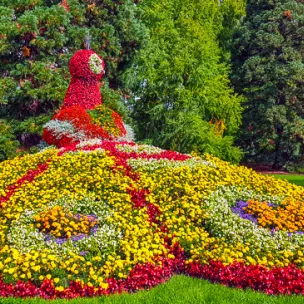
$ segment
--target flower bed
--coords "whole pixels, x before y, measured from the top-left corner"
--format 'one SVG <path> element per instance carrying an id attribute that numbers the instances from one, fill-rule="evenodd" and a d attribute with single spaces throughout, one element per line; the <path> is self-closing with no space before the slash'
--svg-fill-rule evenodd
<path id="1" fill-rule="evenodd" d="M 100 93 L 100 86 L 99 82 L 105 73 L 105 65 L 103 60 L 96 53 L 91 50 L 79 50 L 72 57 L 69 64 L 70 72 L 72 77 L 62 106 L 52 119 L 52 120 L 45 124 L 42 138 L 46 143 L 60 148 L 72 144 L 77 144 L 83 141 L 91 139 L 110 140 L 125 140 L 134 141 L 134 134 L 131 127 L 123 123 L 122 117 L 116 112 L 102 104 L 102 97 Z"/>
<path id="2" fill-rule="evenodd" d="M 60 149 L 49 148 L 37 154 L 0 163 L 0 277 L 0 296 L 66 298 L 97 295 L 150 288 L 166 280 L 175 273 L 184 273 L 232 286 L 260 290 L 270 294 L 304 294 L 304 237 L 302 233 L 303 199 L 303 188 L 266 176 L 262 176 L 247 168 L 232 165 L 207 155 L 203 158 L 194 157 L 145 145 L 139 145 L 129 142 L 101 141 L 96 139 L 87 142 L 73 143 Z M 296 220 L 294 224 L 284 219 L 289 210 Z"/>

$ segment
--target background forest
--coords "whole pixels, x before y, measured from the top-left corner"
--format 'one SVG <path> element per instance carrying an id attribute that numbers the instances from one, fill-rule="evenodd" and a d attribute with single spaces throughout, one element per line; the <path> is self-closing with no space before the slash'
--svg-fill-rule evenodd
<path id="1" fill-rule="evenodd" d="M 304 84 L 303 46 L 304 26 L 304 4 L 302 0 L 212 0 L 198 1 L 163 0 L 122 1 L 104 0 L 0 0 L 0 161 L 19 154 L 37 151 L 42 146 L 41 137 L 44 124 L 50 120 L 62 103 L 70 78 L 68 62 L 76 50 L 86 47 L 90 36 L 90 48 L 104 58 L 106 65 L 106 74 L 100 87 L 104 103 L 122 115 L 127 122 L 133 126 L 138 141 L 186 153 L 211 153 L 223 159 L 234 162 L 265 162 L 277 167 L 283 166 L 301 171 L 303 164 L 304 142 Z"/>

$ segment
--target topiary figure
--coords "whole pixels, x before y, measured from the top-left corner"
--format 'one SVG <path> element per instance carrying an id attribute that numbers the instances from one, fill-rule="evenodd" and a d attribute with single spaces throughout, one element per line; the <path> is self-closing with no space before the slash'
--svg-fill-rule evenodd
<path id="1" fill-rule="evenodd" d="M 86 110 L 91 109 L 98 105 L 102 104 L 102 99 L 99 88 L 99 80 L 103 77 L 105 70 L 105 65 L 103 60 L 96 53 L 91 50 L 78 50 L 71 59 L 69 65 L 72 78 L 66 94 L 62 108 L 70 107 L 75 105 L 80 106 Z"/>
<path id="2" fill-rule="evenodd" d="M 91 50 L 78 50 L 71 59 L 69 65 L 72 78 L 69 86 L 62 106 L 59 112 L 55 115 L 51 121 L 46 124 L 43 134 L 43 140 L 49 144 L 61 147 L 74 143 L 78 143 L 86 140 L 95 138 L 103 140 L 114 140 L 126 136 L 126 131 L 121 116 L 112 110 L 102 105 L 102 98 L 99 88 L 100 88 L 99 81 L 103 77 L 105 70 L 104 62 L 101 57 Z"/>

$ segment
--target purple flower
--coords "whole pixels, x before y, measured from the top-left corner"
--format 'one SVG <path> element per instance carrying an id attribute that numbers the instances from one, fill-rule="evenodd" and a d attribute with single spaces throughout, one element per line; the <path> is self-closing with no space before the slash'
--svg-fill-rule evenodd
<path id="1" fill-rule="evenodd" d="M 294 234 L 297 234 L 304 235 L 304 231 L 298 231 L 294 232 Z"/>
<path id="2" fill-rule="evenodd" d="M 257 224 L 258 224 L 257 217 L 256 215 L 253 215 L 245 212 L 244 208 L 248 207 L 248 202 L 240 201 L 235 204 L 235 205 L 231 207 L 231 211 L 236 214 L 240 216 L 238 217 L 245 219 L 245 220 L 249 220 L 254 223 Z M 304 235 L 304 231 L 298 231 L 291 233 L 292 232 L 288 232 L 288 236 L 290 237 L 295 234 L 297 234 Z M 268 206 L 271 207 L 275 208 L 279 205 L 269 202 L 268 201 Z M 273 227 L 270 230 L 272 237 L 276 231 L 278 231 L 279 230 Z"/>
<path id="3" fill-rule="evenodd" d="M 91 229 L 90 233 L 92 234 L 96 233 L 97 229 L 98 229 L 98 225 L 96 225 Z"/>
<path id="4" fill-rule="evenodd" d="M 47 242 L 52 240 L 52 237 L 50 235 L 46 235 L 44 241 Z"/>
<path id="5" fill-rule="evenodd" d="M 55 241 L 57 244 L 62 244 L 66 242 L 68 240 L 64 238 L 56 238 Z"/>
<path id="6" fill-rule="evenodd" d="M 272 227 L 271 232 L 272 237 L 277 230 L 274 228 L 273 229 Z"/>
<path id="7" fill-rule="evenodd" d="M 71 238 L 73 242 L 78 241 L 86 237 L 86 235 L 84 234 L 78 234 L 75 236 L 71 237 Z"/>
<path id="8" fill-rule="evenodd" d="M 81 256 L 83 256 L 89 253 L 88 251 L 83 251 L 78 254 Z"/>
<path id="9" fill-rule="evenodd" d="M 239 215 L 240 218 L 251 221 L 256 224 L 258 223 L 257 221 L 257 217 L 254 215 L 246 213 L 244 209 L 245 208 L 248 206 L 248 202 L 240 201 L 239 200 L 232 208 L 231 206 L 231 211 L 236 214 Z"/>
<path id="10" fill-rule="evenodd" d="M 274 203 L 269 202 L 266 204 L 270 207 L 277 208 L 278 206 L 278 205 Z"/>

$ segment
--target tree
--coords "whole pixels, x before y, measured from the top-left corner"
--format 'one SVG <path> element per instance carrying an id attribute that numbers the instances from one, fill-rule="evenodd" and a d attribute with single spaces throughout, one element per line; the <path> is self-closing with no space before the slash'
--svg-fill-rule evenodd
<path id="1" fill-rule="evenodd" d="M 132 106 L 133 117 L 137 124 L 137 133 L 140 139 L 165 148 L 175 149 L 181 152 L 190 152 L 194 150 L 201 152 L 210 152 L 223 158 L 236 161 L 240 159 L 241 154 L 239 150 L 232 146 L 233 136 L 238 128 L 241 116 L 240 97 L 234 94 L 228 78 L 229 67 L 222 59 L 223 51 L 219 45 L 219 34 L 224 40 L 223 24 L 224 16 L 222 7 L 218 1 L 211 0 L 207 1 L 173 0 L 158 1 L 154 0 L 146 0 L 141 3 L 144 13 L 142 18 L 149 30 L 149 39 L 147 43 L 138 53 L 134 61 L 133 68 L 129 69 L 125 81 L 134 91 Z M 239 1 L 241 7 L 244 1 Z M 231 18 L 236 18 L 236 12 Z"/>
<path id="2" fill-rule="evenodd" d="M 244 94 L 247 100 L 246 107 L 243 116 L 243 123 L 239 138 L 239 143 L 246 152 L 247 160 L 263 161 L 272 162 L 274 166 L 280 166 L 290 161 L 296 162 L 304 159 L 304 152 L 304 61 L 303 45 L 304 37 L 304 3 L 300 0 L 281 0 L 277 1 L 271 0 L 248 1 L 247 10 L 247 15 L 242 26 L 238 30 L 235 41 L 233 59 L 233 68 L 232 81 L 237 92 Z"/>
<path id="3" fill-rule="evenodd" d="M 104 58 L 106 66 L 106 76 L 101 88 L 104 98 L 104 103 L 113 108 L 121 114 L 126 114 L 126 109 L 123 104 L 125 89 L 119 79 L 124 70 L 130 65 L 132 58 L 146 36 L 146 29 L 137 17 L 139 10 L 134 1 L 90 0 L 28 0 L 13 1 L 1 0 L 0 6 L 0 118 L 5 118 L 12 125 L 19 140 L 26 145 L 30 145 L 39 141 L 43 126 L 53 115 L 55 111 L 62 103 L 70 78 L 68 67 L 69 60 L 76 50 L 83 48 L 86 37 L 91 37 L 90 47 Z"/>

